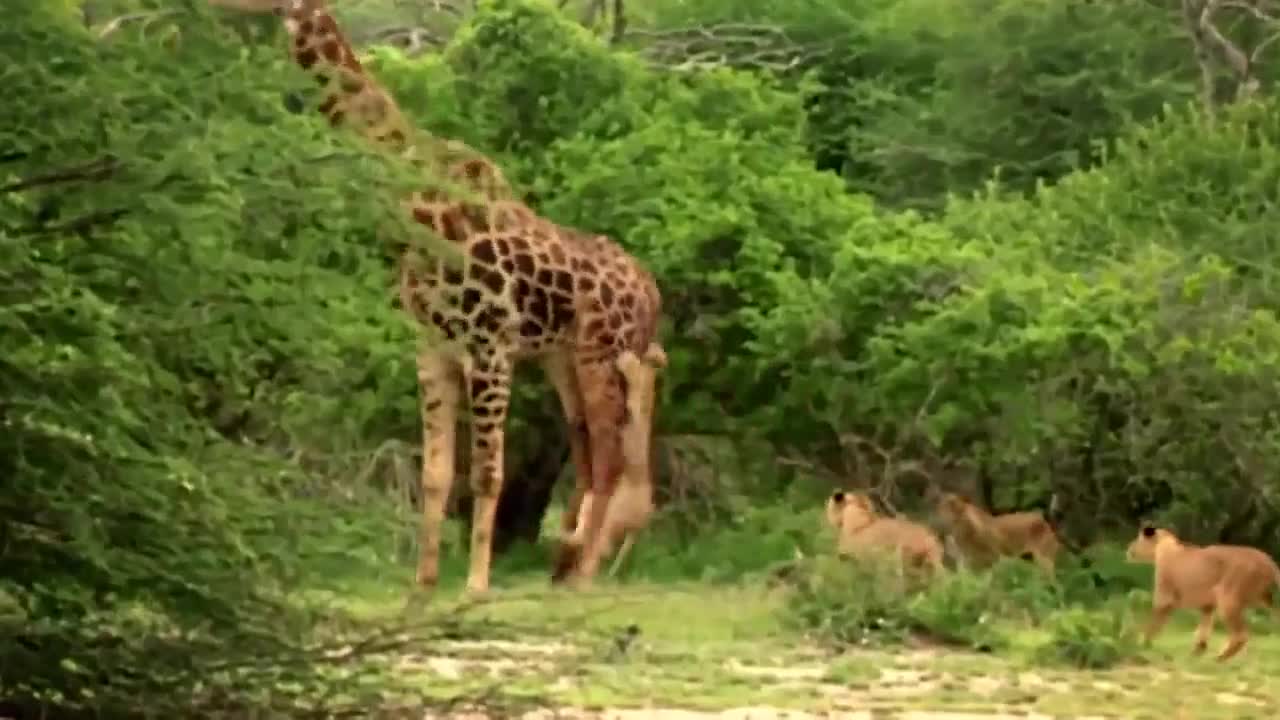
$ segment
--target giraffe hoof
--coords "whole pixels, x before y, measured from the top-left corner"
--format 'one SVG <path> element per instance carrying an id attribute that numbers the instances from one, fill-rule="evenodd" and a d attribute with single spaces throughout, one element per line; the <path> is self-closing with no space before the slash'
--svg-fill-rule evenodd
<path id="1" fill-rule="evenodd" d="M 438 583 L 438 574 L 434 572 L 430 572 L 420 568 L 417 572 L 415 579 L 415 584 L 418 589 L 422 591 L 429 592 L 433 591 L 436 587 Z"/>
<path id="2" fill-rule="evenodd" d="M 584 591 L 590 589 L 593 583 L 593 578 L 579 573 L 575 573 L 568 578 L 567 584 L 568 588 L 574 591 Z"/>
<path id="3" fill-rule="evenodd" d="M 551 579 L 553 585 L 562 584 L 571 578 L 577 565 L 581 549 L 579 545 L 568 540 L 562 540 L 555 554 Z"/>
<path id="4" fill-rule="evenodd" d="M 1207 647 L 1207 643 L 1197 643 L 1193 646 L 1191 654 L 1194 656 L 1198 656 L 1202 654 L 1206 651 Z"/>

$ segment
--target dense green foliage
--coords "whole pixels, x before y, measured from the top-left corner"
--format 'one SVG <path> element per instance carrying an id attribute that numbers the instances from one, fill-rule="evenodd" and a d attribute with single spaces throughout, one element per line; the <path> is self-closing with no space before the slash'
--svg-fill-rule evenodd
<path id="1" fill-rule="evenodd" d="M 667 310 L 659 437 L 716 439 L 734 448 L 695 471 L 667 473 L 683 489 L 636 555 L 631 577 L 732 579 L 814 547 L 812 500 L 836 482 L 874 485 L 905 508 L 921 501 L 912 460 L 946 483 L 942 467 L 968 464 L 999 507 L 1042 505 L 1057 492 L 1072 536 L 1095 540 L 1156 514 L 1194 538 L 1274 544 L 1280 521 L 1280 430 L 1273 404 L 1280 382 L 1275 189 L 1280 179 L 1280 112 L 1266 97 L 1226 107 L 1212 120 L 1194 103 L 1198 73 L 1177 18 L 1157 3 L 851 1 L 658 3 L 643 10 L 644 33 L 614 49 L 540 0 L 491 0 L 466 20 L 439 53 L 371 48 L 368 64 L 424 129 L 461 138 L 494 155 L 545 216 L 617 238 L 659 276 Z M 110 663 L 193 657 L 163 681 L 117 685 L 115 701 L 149 689 L 234 705 L 199 676 L 227 653 L 250 655 L 312 625 L 291 592 L 336 567 L 408 565 L 409 523 L 384 491 L 386 468 L 411 466 L 419 436 L 410 326 L 392 306 L 387 249 L 410 233 L 394 205 L 412 173 L 285 105 L 306 81 L 285 62 L 274 23 L 198 11 L 167 15 L 96 37 L 67 2 L 14 4 L 0 30 L 0 74 L 12 97 L 0 126 L 0 567 L 0 620 L 24 641 L 0 670 L 6 693 L 59 690 L 68 704 Z M 655 48 L 678 27 L 732 22 L 783 27 L 794 68 L 730 57 L 730 67 L 675 71 L 655 66 Z M 955 627 L 1008 592 L 966 576 L 915 600 L 898 626 Z M 513 455 L 544 443 L 555 406 L 546 387 L 524 381 L 510 426 Z M 1105 664 L 1079 636 L 1092 617 L 1061 616 L 1055 653 L 1077 665 Z M 848 595 L 802 587 L 801 620 L 820 626 Z M 152 614 L 150 635 L 120 626 L 119 613 L 141 606 Z M 690 550 L 690 515 L 730 522 L 700 529 Z M 869 599 L 850 610 L 865 613 L 901 599 Z M 78 646 L 71 671 L 56 660 Z"/>

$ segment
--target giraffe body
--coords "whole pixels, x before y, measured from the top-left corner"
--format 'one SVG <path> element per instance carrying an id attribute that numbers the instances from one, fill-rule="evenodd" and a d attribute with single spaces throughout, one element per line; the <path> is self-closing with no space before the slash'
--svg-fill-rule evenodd
<path id="1" fill-rule="evenodd" d="M 432 588 L 438 581 L 440 533 L 455 471 L 455 426 L 465 399 L 471 422 L 471 485 L 475 497 L 467 587 L 471 592 L 488 589 L 494 516 L 503 481 L 504 433 L 514 364 L 524 360 L 538 360 L 557 391 L 567 421 L 577 486 L 562 528 L 580 551 L 573 554 L 573 574 L 584 583 L 594 575 L 610 536 L 608 508 L 621 474 L 638 463 L 628 459 L 633 442 L 623 440 L 628 421 L 627 381 L 616 363 L 625 352 L 644 357 L 655 339 L 662 299 L 652 274 L 607 237 L 563 227 L 539 216 L 516 198 L 498 167 L 460 142 L 417 137 L 389 93 L 366 73 L 322 0 L 210 0 L 244 10 L 272 10 L 283 18 L 293 59 L 321 82 L 323 99 L 318 108 L 332 124 L 350 127 L 423 167 L 430 182 L 446 181 L 404 200 L 405 209 L 444 240 L 460 257 L 437 257 L 409 247 L 400 258 L 400 303 L 420 325 L 436 330 L 441 339 L 424 342 L 417 359 L 423 423 L 423 517 L 417 583 Z M 648 436 L 644 437 L 647 472 Z"/>

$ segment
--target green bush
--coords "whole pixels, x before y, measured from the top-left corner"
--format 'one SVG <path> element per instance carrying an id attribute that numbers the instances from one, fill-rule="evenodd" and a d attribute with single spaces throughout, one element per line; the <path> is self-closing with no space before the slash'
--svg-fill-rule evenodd
<path id="1" fill-rule="evenodd" d="M 978 0 L 961 4 L 922 0 L 835 0 L 817 3 L 780 4 L 763 0 L 715 0 L 695 4 L 664 0 L 648 10 L 659 32 L 699 26 L 722 41 L 688 42 L 690 54 L 785 73 L 806 72 L 820 84 L 807 93 L 814 158 L 820 167 L 840 172 L 851 186 L 891 205 L 939 209 L 949 193 L 966 195 L 996 174 L 1013 190 L 1030 193 L 1041 182 L 1052 183 L 1082 165 L 1096 165 L 1095 146 L 1134 122 L 1144 122 L 1158 115 L 1163 103 L 1187 101 L 1194 95 L 1198 74 L 1177 17 L 1159 6 L 1141 3 L 1026 3 L 1013 0 Z M 732 42 L 748 28 L 782 28 L 778 36 L 760 33 Z"/>
<path id="2" fill-rule="evenodd" d="M 1216 256 L 1224 258 L 1250 290 L 1249 296 L 1268 302 L 1274 299 L 1272 278 L 1277 260 L 1268 232 L 1278 222 L 1274 188 L 1280 180 L 1280 160 L 1275 149 L 1280 140 L 1280 123 L 1271 102 L 1251 102 L 1228 107 L 1212 120 L 1188 103 L 1174 103 L 1149 124 L 1128 126 L 1106 145 L 1105 162 L 1093 169 L 1075 173 L 1027 198 L 1007 197 L 995 192 L 949 203 L 945 217 L 947 226 L 963 235 L 987 238 L 994 242 L 1042 248 L 1057 266 L 1087 270 L 1104 257 L 1127 261 L 1146 252 L 1152 242 L 1193 257 Z"/>
<path id="3" fill-rule="evenodd" d="M 1065 609 L 1049 617 L 1046 627 L 1050 637 L 1035 647 L 1034 657 L 1037 661 L 1052 665 L 1066 665 L 1077 668 L 1093 670 L 1109 668 L 1138 656 L 1138 643 L 1126 608 L 1116 602 L 1102 609 L 1092 610 L 1076 607 Z"/>
<path id="4" fill-rule="evenodd" d="M 1005 647 L 1008 638 L 997 624 L 1002 601 L 995 592 L 989 576 L 960 572 L 947 572 L 927 582 L 909 575 L 904 582 L 891 560 L 854 559 L 822 555 L 803 565 L 792 581 L 794 585 L 785 608 L 786 620 L 820 640 L 844 645 L 902 641 L 912 635 L 923 636 L 931 640 L 986 651 Z"/>
<path id="5" fill-rule="evenodd" d="M 0 33 L 0 73 L 19 101 L 0 126 L 5 191 L 0 194 L 0 399 L 0 473 L 6 480 L 0 500 L 0 591 L 22 609 L 16 622 L 3 625 L 2 664 L 26 674 L 6 674 L 5 695 L 114 709 L 197 705 L 222 692 L 233 706 L 256 681 L 237 671 L 211 677 L 208 668 L 248 656 L 272 657 L 311 626 L 310 616 L 284 594 L 339 552 L 351 570 L 388 560 L 379 550 L 397 514 L 361 488 L 345 490 L 349 505 L 334 505 L 329 482 L 309 474 L 306 461 L 372 449 L 369 428 L 390 407 L 415 407 L 400 383 L 412 379 L 411 333 L 386 302 L 388 277 L 375 228 L 395 228 L 400 214 L 393 201 L 404 171 L 281 107 L 292 78 L 276 48 L 250 48 L 199 15 L 159 22 L 183 41 L 171 45 L 125 30 L 103 43 L 45 3 L 15 5 Z M 140 605 L 155 619 L 144 633 L 126 615 Z M 122 666 L 135 673 L 103 686 L 102 674 Z M 350 189 L 387 189 L 371 198 Z"/>

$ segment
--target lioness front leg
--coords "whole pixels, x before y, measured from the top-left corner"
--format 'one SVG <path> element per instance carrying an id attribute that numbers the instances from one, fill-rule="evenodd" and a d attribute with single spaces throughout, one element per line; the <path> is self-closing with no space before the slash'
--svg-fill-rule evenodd
<path id="1" fill-rule="evenodd" d="M 1201 618 L 1196 630 L 1195 636 L 1195 640 L 1192 651 L 1192 655 L 1200 655 L 1206 650 L 1209 637 L 1212 632 L 1214 621 L 1214 608 L 1211 604 L 1201 608 Z"/>
<path id="2" fill-rule="evenodd" d="M 1152 615 L 1143 632 L 1143 637 L 1145 645 L 1150 645 L 1156 634 L 1158 634 L 1167 622 L 1174 608 L 1173 603 L 1157 603 L 1153 608 Z"/>

